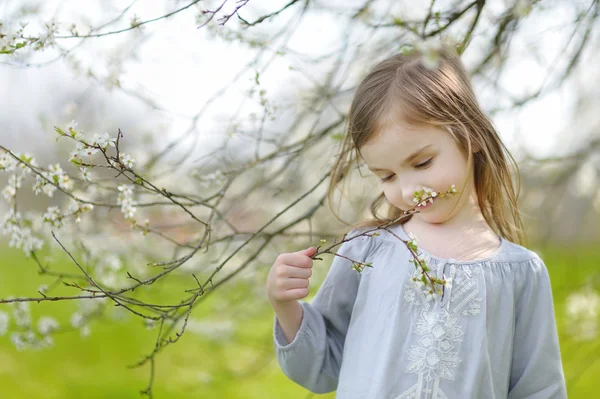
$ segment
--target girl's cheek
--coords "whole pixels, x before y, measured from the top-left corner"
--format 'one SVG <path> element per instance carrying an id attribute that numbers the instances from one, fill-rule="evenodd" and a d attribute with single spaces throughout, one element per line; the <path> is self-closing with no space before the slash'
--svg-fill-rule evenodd
<path id="1" fill-rule="evenodd" d="M 393 205 L 398 208 L 403 209 L 406 207 L 402 204 L 401 195 L 396 191 L 391 188 L 388 188 L 384 190 L 384 194 L 389 203 Z"/>

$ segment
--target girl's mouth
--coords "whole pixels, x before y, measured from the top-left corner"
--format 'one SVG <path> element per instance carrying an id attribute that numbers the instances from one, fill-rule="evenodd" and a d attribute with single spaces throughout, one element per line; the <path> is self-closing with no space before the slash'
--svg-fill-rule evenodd
<path id="1" fill-rule="evenodd" d="M 416 209 L 419 210 L 427 208 L 431 206 L 435 200 L 434 196 L 425 200 L 418 204 L 417 205 Z"/>

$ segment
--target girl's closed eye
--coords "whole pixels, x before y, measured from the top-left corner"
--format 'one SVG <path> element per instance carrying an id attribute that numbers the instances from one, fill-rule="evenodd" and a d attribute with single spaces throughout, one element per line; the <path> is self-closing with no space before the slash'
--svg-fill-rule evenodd
<path id="1" fill-rule="evenodd" d="M 425 169 L 431 165 L 433 158 L 430 158 L 430 159 L 420 164 L 413 166 L 417 169 Z M 392 174 L 392 175 L 379 179 L 383 182 L 387 182 L 392 180 L 395 175 L 396 174 Z"/>

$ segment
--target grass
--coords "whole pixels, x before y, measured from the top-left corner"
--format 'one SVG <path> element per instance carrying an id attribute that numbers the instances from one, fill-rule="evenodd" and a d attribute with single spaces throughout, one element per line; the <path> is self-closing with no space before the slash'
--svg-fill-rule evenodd
<path id="1" fill-rule="evenodd" d="M 211 297 L 194 313 L 194 317 L 218 318 L 224 311 L 238 323 L 233 336 L 216 339 L 188 332 L 177 344 L 169 346 L 157 357 L 154 393 L 156 398 L 272 398 L 285 397 L 302 399 L 312 397 L 309 392 L 287 379 L 280 370 L 275 358 L 271 334 L 273 317 L 272 312 L 265 303 L 248 303 L 246 290 L 252 285 L 230 285 Z M 147 385 L 149 376 L 148 364 L 138 369 L 127 367 L 137 362 L 153 348 L 157 330 L 146 330 L 139 319 L 112 308 L 102 318 L 111 318 L 113 322 L 93 322 L 91 336 L 83 339 L 76 330 L 55 335 L 55 345 L 49 349 L 18 352 L 6 336 L 0 337 L 0 383 L 3 397 L 14 399 L 42 398 L 47 399 L 140 398 L 139 391 Z M 548 267 L 551 277 L 565 373 L 570 399 L 595 397 L 600 368 L 600 342 L 577 341 L 567 334 L 568 326 L 564 306 L 567 295 L 581 286 L 589 275 L 596 272 L 600 263 L 600 252 L 592 248 L 566 249 L 555 248 L 538 252 Z M 36 292 L 38 287 L 51 281 L 48 277 L 36 275 L 36 264 L 14 249 L 3 248 L 0 263 L 0 297 L 15 296 L 39 296 Z M 66 325 L 77 304 L 71 302 L 47 303 L 31 305 L 33 320 L 42 315 L 52 314 L 62 325 Z M 176 289 L 181 292 L 181 282 L 174 279 L 156 296 L 164 298 Z M 54 294 L 73 294 L 73 288 L 61 287 Z M 334 393 L 313 397 L 334 398 Z M 7 305 L 0 305 L 0 310 L 10 311 Z M 231 299 L 227 302 L 221 301 L 224 297 Z"/>

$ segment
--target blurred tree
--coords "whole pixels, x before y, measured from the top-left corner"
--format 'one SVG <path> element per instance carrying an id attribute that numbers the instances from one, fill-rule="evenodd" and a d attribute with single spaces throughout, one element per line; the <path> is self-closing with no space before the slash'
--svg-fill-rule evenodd
<path id="1" fill-rule="evenodd" d="M 60 140 L 57 155 L 63 163 L 69 150 L 69 167 L 53 163 L 43 168 L 26 151 L 12 152 L 2 136 L 0 169 L 8 172 L 7 186 L 2 192 L 9 206 L 1 227 L 13 246 L 21 247 L 51 281 L 34 297 L 4 298 L 0 303 L 13 303 L 13 343 L 22 348 L 47 344 L 59 326 L 49 317 L 35 330 L 25 302 L 74 300 L 99 304 L 78 309 L 70 320 L 73 328 L 84 329 L 111 302 L 144 319 L 148 326 L 158 326 L 156 348 L 140 363 L 152 365 L 146 394 L 152 396 L 156 355 L 166 346 L 177 341 L 191 323 L 191 311 L 222 284 L 235 280 L 252 281 L 258 298 L 264 300 L 263 287 L 267 269 L 280 252 L 315 244 L 317 238 L 335 238 L 341 227 L 323 208 L 331 161 L 343 133 L 347 110 L 356 84 L 374 63 L 411 45 L 426 48 L 431 62 L 441 42 L 455 44 L 470 71 L 483 107 L 502 128 L 517 125 L 507 142 L 522 164 L 524 210 L 535 222 L 528 224 L 537 239 L 597 240 L 600 208 L 597 101 L 597 89 L 589 84 L 596 75 L 599 1 L 432 1 L 425 3 L 370 1 L 321 2 L 296 0 L 255 4 L 245 1 L 154 1 L 153 6 L 134 0 L 124 8 L 116 2 L 30 1 L 4 3 L 0 28 L 0 64 L 16 78 L 5 97 L 10 98 L 26 83 L 20 75 L 61 65 L 60 73 L 76 82 L 67 95 L 59 92 L 62 114 L 42 118 L 41 130 L 55 125 Z M 343 216 L 351 223 L 363 217 L 366 203 L 374 197 L 374 179 L 355 179 Z M 572 118 L 553 139 L 538 131 L 552 115 L 538 108 L 557 103 L 572 110 Z M 142 295 L 174 275 L 183 286 L 179 297 L 155 303 Z M 69 272 L 37 255 L 45 242 L 71 258 L 76 272 Z M 27 184 L 33 184 L 40 212 L 25 212 L 31 193 Z M 532 127 L 518 121 L 531 113 L 538 119 Z M 56 122 L 66 115 L 82 124 Z M 89 135 L 81 128 L 110 133 Z M 61 283 L 69 287 L 71 294 L 62 295 Z M 546 153 L 530 150 L 543 144 Z M 559 221 L 566 229 L 553 229 Z"/>

